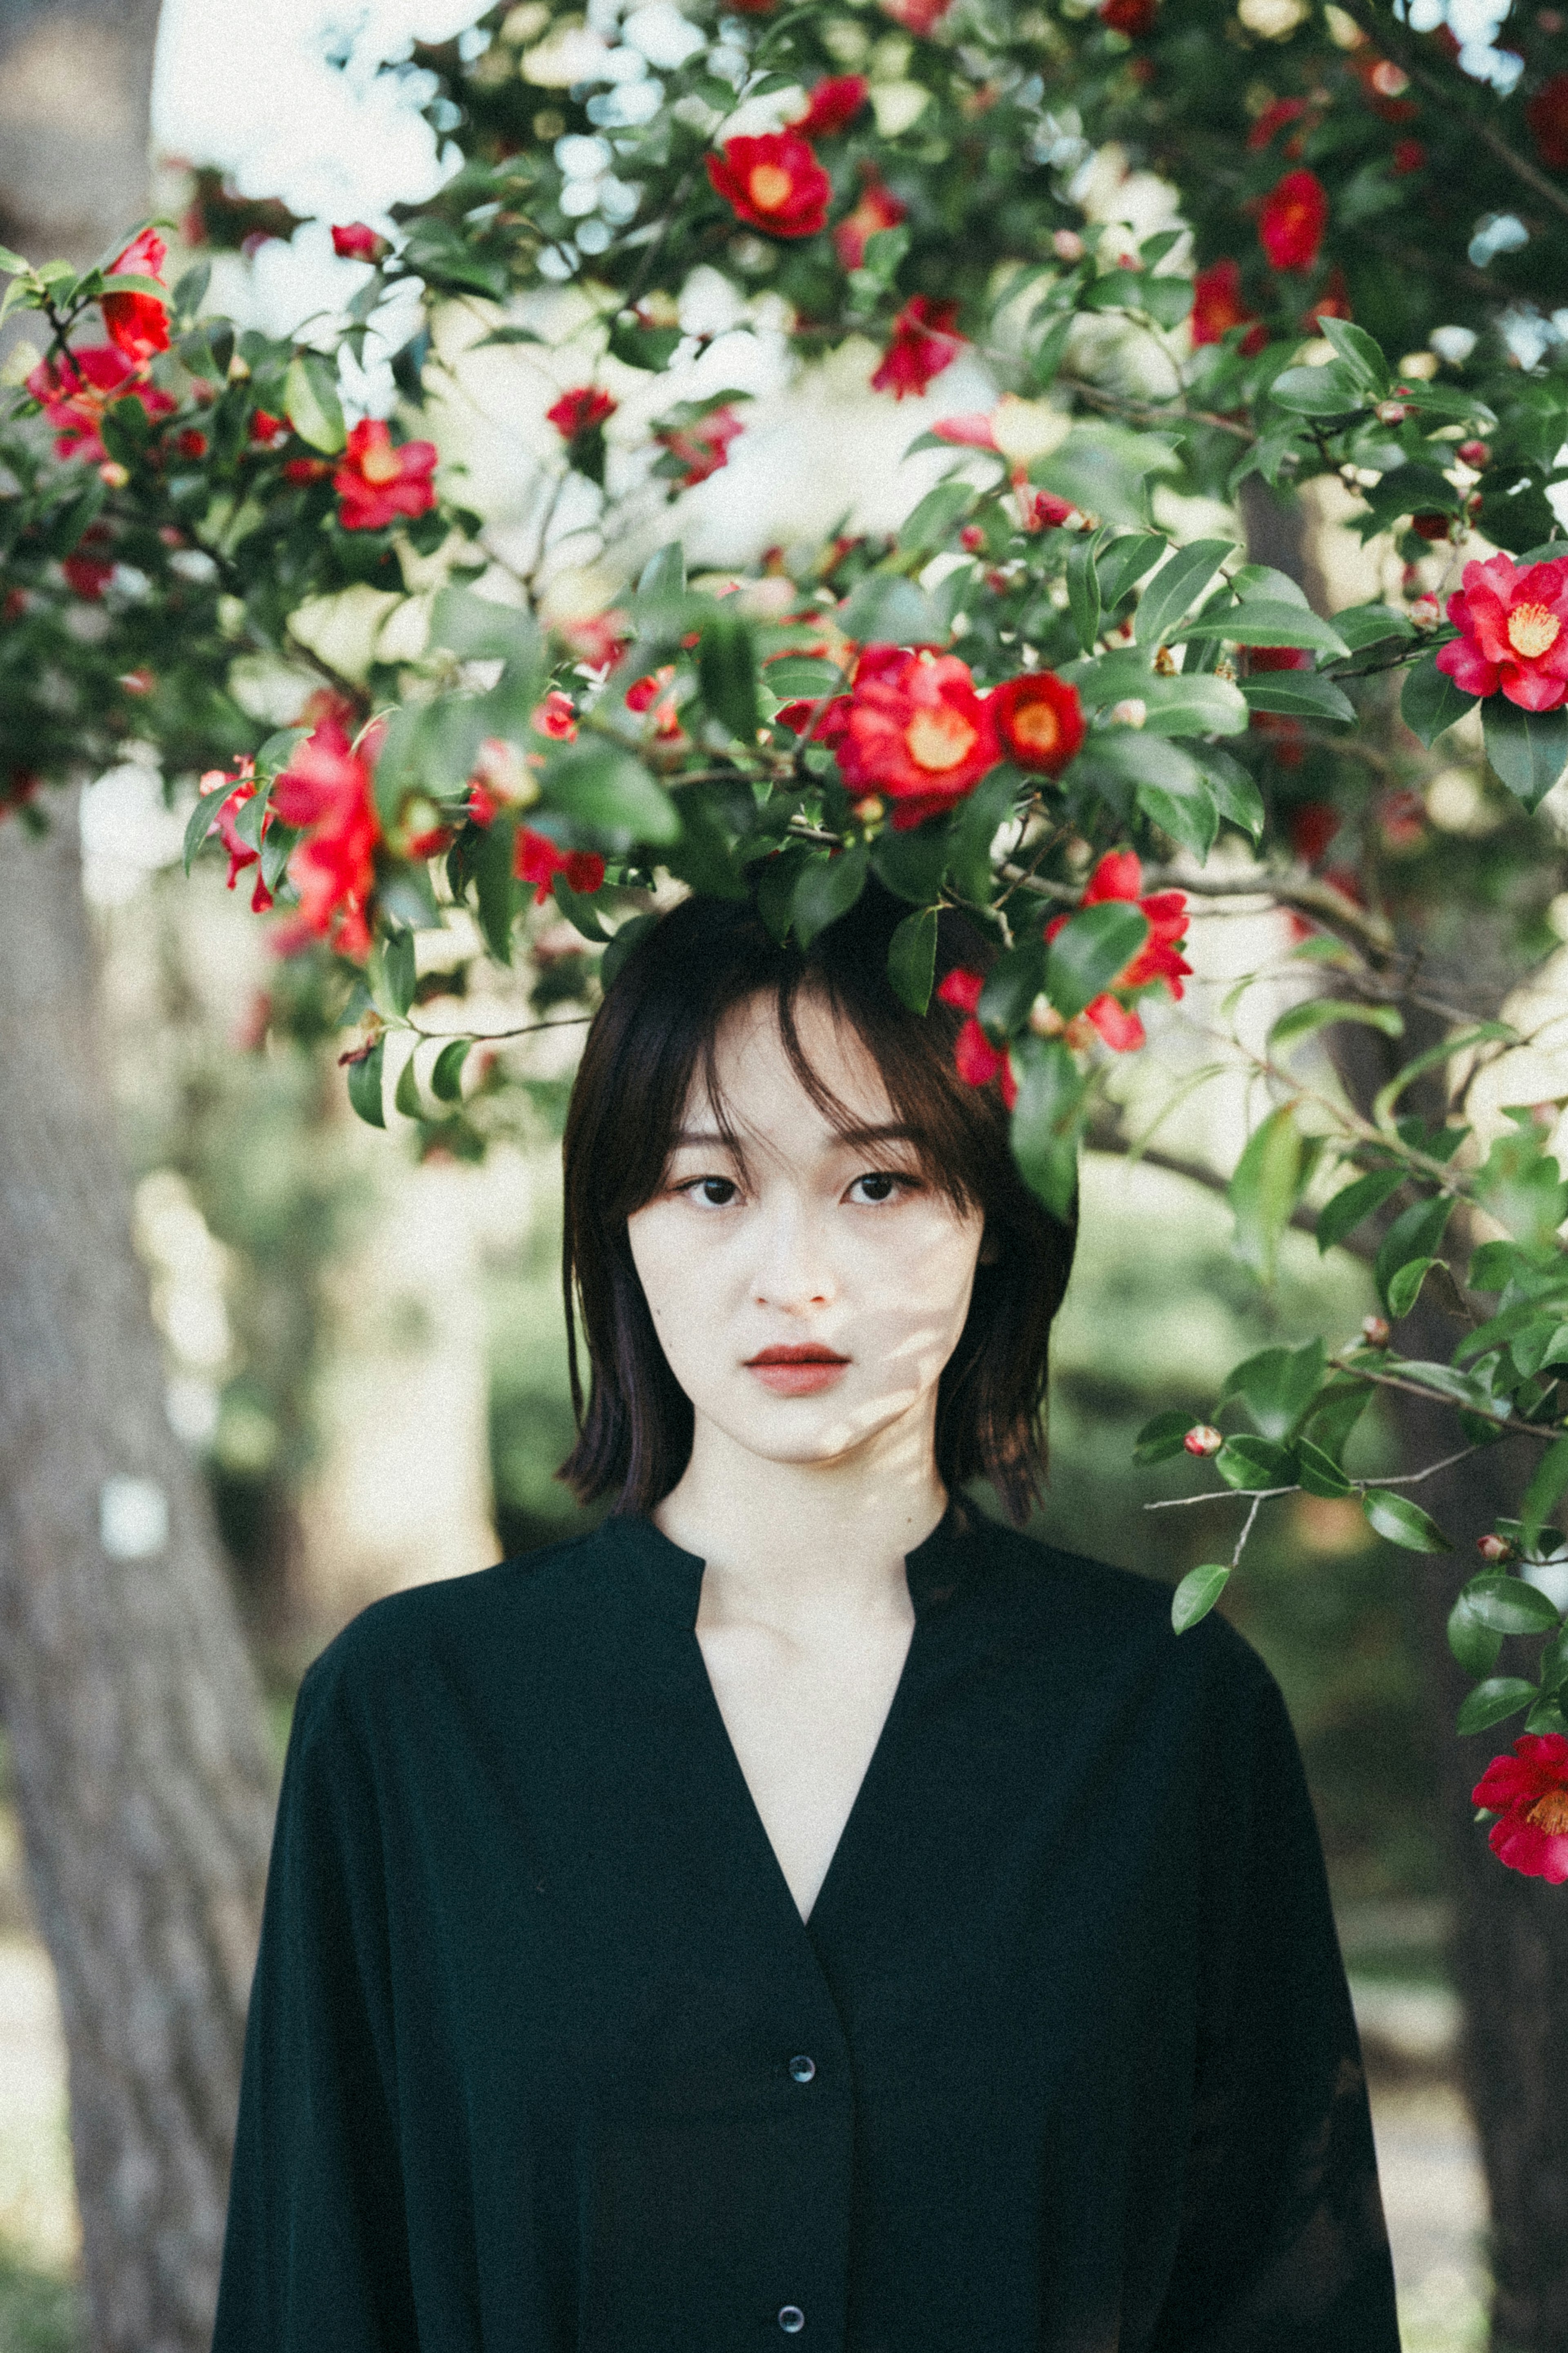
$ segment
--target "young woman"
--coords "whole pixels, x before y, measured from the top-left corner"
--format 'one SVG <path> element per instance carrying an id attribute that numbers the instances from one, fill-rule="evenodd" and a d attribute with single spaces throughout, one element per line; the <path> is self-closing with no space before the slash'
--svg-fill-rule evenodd
<path id="1" fill-rule="evenodd" d="M 801 955 L 743 907 L 687 902 L 638 945 L 594 1021 L 566 1130 L 565 1293 L 584 1323 L 591 1377 L 566 1476 L 613 1511 L 597 1532 L 489 1572 L 395 1596 L 366 1611 L 310 1669 L 295 1715 L 253 2003 L 216 2353 L 754 2353 L 795 2337 L 819 2353 L 1398 2353 L 1394 2298 L 1358 2047 L 1299 1757 L 1277 1689 L 1250 1649 L 1219 1619 L 1173 1638 L 1164 1587 L 1025 1541 L 962 1492 L 984 1477 L 1013 1522 L 1027 1516 L 1039 1471 L 1047 1337 L 1073 1243 L 1018 1181 L 996 1092 L 957 1079 L 949 1009 L 910 1015 L 884 978 L 896 905 L 873 892 Z M 984 962 L 977 936 L 944 915 L 938 967 Z"/>

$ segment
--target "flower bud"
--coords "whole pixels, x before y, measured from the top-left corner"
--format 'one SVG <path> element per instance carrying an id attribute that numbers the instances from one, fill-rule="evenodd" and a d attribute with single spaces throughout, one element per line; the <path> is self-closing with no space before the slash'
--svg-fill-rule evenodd
<path id="1" fill-rule="evenodd" d="M 123 464 L 113 460 L 106 460 L 98 467 L 99 478 L 111 490 L 124 489 L 130 480 L 129 471 Z"/>
<path id="2" fill-rule="evenodd" d="M 1387 426 L 1395 427 L 1404 423 L 1409 413 L 1408 408 L 1405 403 L 1391 398 L 1378 403 L 1374 412 L 1379 422 Z"/>
<path id="3" fill-rule="evenodd" d="M 1436 627 L 1441 618 L 1440 606 L 1436 597 L 1430 595 L 1424 595 L 1415 598 L 1409 607 L 1409 617 L 1417 629 L 1427 629 Z"/>
<path id="4" fill-rule="evenodd" d="M 959 534 L 961 545 L 969 553 L 977 554 L 984 550 L 985 543 L 985 534 L 982 527 L 972 523 L 963 527 Z"/>
<path id="5" fill-rule="evenodd" d="M 242 382 L 249 379 L 251 373 L 249 364 L 237 351 L 231 356 L 226 372 L 227 381 L 231 383 Z"/>
<path id="6" fill-rule="evenodd" d="M 1220 1451 L 1225 1442 L 1222 1432 L 1212 1425 L 1198 1424 L 1188 1430 L 1183 1439 L 1183 1446 L 1190 1454 L 1199 1457 L 1211 1457 Z"/>
<path id="7" fill-rule="evenodd" d="M 1147 704 L 1142 698 L 1129 697 L 1118 702 L 1108 713 L 1111 723 L 1140 729 L 1145 725 L 1147 718 Z"/>
<path id="8" fill-rule="evenodd" d="M 1054 254 L 1058 259 L 1070 264 L 1083 259 L 1086 249 L 1084 239 L 1078 232 L 1069 228 L 1058 228 L 1053 234 L 1051 241 Z"/>
<path id="9" fill-rule="evenodd" d="M 1464 464 L 1479 472 L 1486 470 L 1491 459 L 1491 452 L 1489 443 L 1479 439 L 1468 439 L 1458 445 L 1456 454 Z"/>
<path id="10" fill-rule="evenodd" d="M 1370 1314 L 1363 1319 L 1362 1331 L 1363 1338 L 1367 1345 L 1376 1348 L 1386 1347 L 1391 1335 L 1391 1327 L 1386 1319 L 1377 1314 Z"/>
<path id="11" fill-rule="evenodd" d="M 1479 1539 L 1477 1549 L 1485 1560 L 1492 1564 L 1502 1564 L 1515 1557 L 1515 1546 L 1507 1539 L 1495 1532 L 1487 1534 Z"/>

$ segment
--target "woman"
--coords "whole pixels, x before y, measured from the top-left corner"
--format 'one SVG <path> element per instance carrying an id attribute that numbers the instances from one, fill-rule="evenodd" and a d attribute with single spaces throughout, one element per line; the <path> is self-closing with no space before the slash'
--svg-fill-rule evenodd
<path id="1" fill-rule="evenodd" d="M 951 1012 L 907 1013 L 884 978 L 896 904 L 874 892 L 801 955 L 743 906 L 683 903 L 632 955 L 593 1025 L 566 1130 L 565 1285 L 584 1325 L 591 1379 L 566 1476 L 615 1511 L 597 1532 L 482 1575 L 395 1596 L 366 1611 L 310 1669 L 295 1719 L 255 1988 L 216 2353 L 743 2353 L 793 2337 L 840 2353 L 1398 2353 L 1364 2085 L 1310 1805 L 1279 1694 L 1252 1651 L 1218 1619 L 1176 1641 L 1162 1586 L 1037 1546 L 979 1512 L 959 1491 L 982 1475 L 1020 1523 L 1039 1473 L 1047 1341 L 1073 1241 L 1018 1181 L 997 1093 L 957 1080 Z M 977 935 L 944 915 L 938 970 L 984 963 Z"/>

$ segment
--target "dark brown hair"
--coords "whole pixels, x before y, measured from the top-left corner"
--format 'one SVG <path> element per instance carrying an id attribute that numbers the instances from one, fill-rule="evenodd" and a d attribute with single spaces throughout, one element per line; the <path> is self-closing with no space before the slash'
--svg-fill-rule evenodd
<path id="1" fill-rule="evenodd" d="M 851 912 L 819 934 L 808 950 L 775 942 L 752 904 L 685 900 L 640 940 L 608 990 L 590 1029 L 565 1125 L 563 1277 L 577 1442 L 559 1472 L 584 1503 L 609 1496 L 619 1513 L 645 1514 L 676 1485 L 690 1456 L 693 1411 L 667 1364 L 634 1267 L 626 1220 L 658 1191 L 697 1075 L 723 1122 L 714 1075 L 714 1044 L 726 1015 L 759 995 L 774 999 L 784 1043 L 803 1085 L 835 1125 L 850 1122 L 804 1056 L 793 1015 L 799 991 L 808 988 L 852 1028 L 873 1058 L 899 1120 L 913 1132 L 926 1173 L 961 1207 L 981 1208 L 987 1240 L 961 1341 L 940 1379 L 935 1440 L 938 1472 L 950 1491 L 976 1475 L 987 1476 L 1014 1522 L 1026 1519 L 1045 1469 L 1044 1412 L 1049 1331 L 1070 1271 L 1075 1233 L 1027 1191 L 1008 1150 L 1006 1113 L 995 1084 L 971 1088 L 956 1075 L 953 1045 L 963 1016 L 934 997 L 923 1018 L 902 1005 L 886 978 L 889 941 L 908 908 L 872 883 Z M 984 970 L 995 953 L 976 928 L 950 910 L 938 919 L 937 980 L 954 966 Z M 577 1367 L 576 1317 L 580 1314 L 591 1374 L 585 1400 Z"/>

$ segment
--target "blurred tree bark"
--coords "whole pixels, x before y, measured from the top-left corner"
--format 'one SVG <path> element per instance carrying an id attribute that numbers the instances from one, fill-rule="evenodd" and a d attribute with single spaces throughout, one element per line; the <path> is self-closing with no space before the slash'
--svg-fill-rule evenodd
<path id="1" fill-rule="evenodd" d="M 160 1354 L 132 1240 L 127 1193 L 98 1045 L 95 979 L 73 808 L 65 805 L 42 844 L 8 827 L 0 838 L 0 1710 L 9 1740 L 34 1902 L 58 1979 L 69 2061 L 71 2126 L 93 2353 L 204 2353 L 210 2340 L 244 2021 L 266 1864 L 273 1780 L 262 1715 L 200 1478 L 167 1428 Z M 0 0 L 0 239 L 36 256 L 89 259 L 144 210 L 155 0 Z"/>

